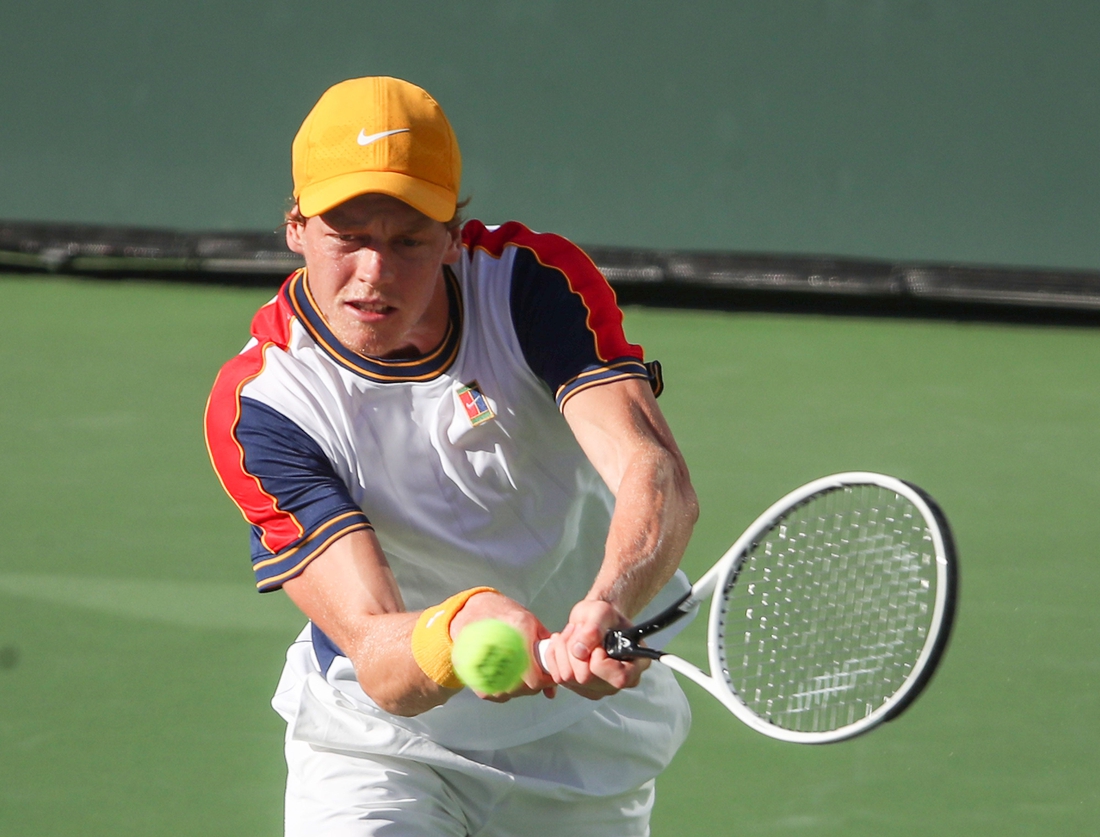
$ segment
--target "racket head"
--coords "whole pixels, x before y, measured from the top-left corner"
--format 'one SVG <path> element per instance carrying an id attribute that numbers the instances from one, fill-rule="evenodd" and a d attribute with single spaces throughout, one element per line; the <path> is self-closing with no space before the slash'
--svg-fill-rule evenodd
<path id="1" fill-rule="evenodd" d="M 827 743 L 854 737 L 900 714 L 925 688 L 946 647 L 954 618 L 958 580 L 955 547 L 945 515 L 923 490 L 895 478 L 869 472 L 847 472 L 815 480 L 780 499 L 760 516 L 718 562 L 708 627 L 708 653 L 712 678 L 728 692 L 727 707 L 749 726 L 774 738 L 797 743 Z"/>

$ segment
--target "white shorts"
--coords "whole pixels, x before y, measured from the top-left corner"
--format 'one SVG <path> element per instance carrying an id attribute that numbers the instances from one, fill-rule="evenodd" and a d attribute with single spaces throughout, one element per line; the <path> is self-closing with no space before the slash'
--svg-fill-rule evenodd
<path id="1" fill-rule="evenodd" d="M 370 835 L 482 837 L 638 837 L 648 834 L 655 778 L 668 764 L 686 736 L 690 722 L 689 706 L 671 671 L 658 665 L 644 673 L 642 686 L 592 704 L 594 710 L 564 730 L 529 743 L 493 751 L 451 750 L 405 729 L 359 712 L 315 671 L 302 680 L 299 697 L 303 710 L 288 724 L 287 743 L 286 836 L 329 835 L 336 837 L 366 837 Z"/>
<path id="2" fill-rule="evenodd" d="M 288 741 L 286 751 L 289 772 L 286 793 L 285 825 L 287 837 L 392 835 L 414 837 L 545 837 L 647 837 L 654 798 L 654 780 L 611 797 L 590 796 L 564 801 L 520 784 L 502 788 L 464 772 L 388 756 L 340 753 L 323 750 L 304 742 Z"/>

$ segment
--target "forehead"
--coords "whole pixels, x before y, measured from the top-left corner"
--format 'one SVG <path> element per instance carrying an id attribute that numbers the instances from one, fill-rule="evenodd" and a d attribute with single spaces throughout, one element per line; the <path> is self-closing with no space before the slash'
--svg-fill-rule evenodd
<path id="1" fill-rule="evenodd" d="M 436 225 L 442 225 L 400 200 L 388 195 L 371 193 L 357 196 L 335 207 L 319 216 L 325 224 L 335 229 L 351 229 L 372 226 L 380 223 L 408 231 L 424 229 Z"/>

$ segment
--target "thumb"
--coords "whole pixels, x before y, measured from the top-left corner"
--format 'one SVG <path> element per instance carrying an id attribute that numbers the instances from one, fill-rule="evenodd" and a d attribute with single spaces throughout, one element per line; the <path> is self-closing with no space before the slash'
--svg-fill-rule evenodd
<path id="1" fill-rule="evenodd" d="M 571 624 L 567 628 L 572 628 L 571 635 L 565 638 L 571 654 L 577 659 L 587 662 L 595 648 L 601 645 L 603 633 L 598 624 L 591 623 Z"/>

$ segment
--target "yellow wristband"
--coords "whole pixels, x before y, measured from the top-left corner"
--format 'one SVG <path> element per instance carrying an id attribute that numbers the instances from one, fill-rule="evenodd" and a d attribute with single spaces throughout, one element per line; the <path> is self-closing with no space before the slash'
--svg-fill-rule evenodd
<path id="1" fill-rule="evenodd" d="M 428 677 L 438 684 L 447 688 L 460 689 L 463 685 L 454 672 L 451 657 L 453 644 L 450 634 L 450 624 L 454 617 L 472 596 L 484 592 L 500 592 L 490 587 L 474 587 L 454 595 L 440 604 L 426 609 L 421 613 L 413 630 L 411 640 L 412 654 L 417 664 Z"/>

